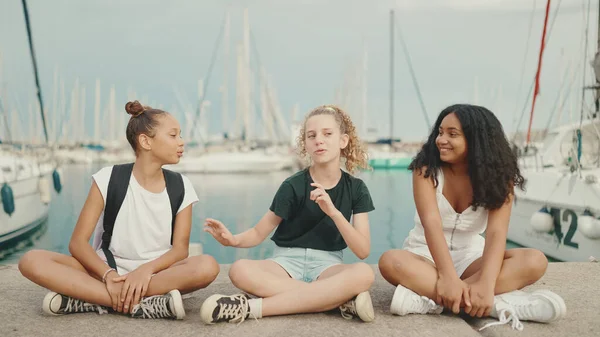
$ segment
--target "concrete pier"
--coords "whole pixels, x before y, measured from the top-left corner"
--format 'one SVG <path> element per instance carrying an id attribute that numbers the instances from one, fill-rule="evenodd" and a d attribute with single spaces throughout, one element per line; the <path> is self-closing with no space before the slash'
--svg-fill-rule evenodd
<path id="1" fill-rule="evenodd" d="M 338 311 L 326 313 L 263 318 L 259 320 L 250 319 L 238 325 L 230 324 L 204 325 L 199 318 L 199 310 L 203 300 L 214 293 L 231 294 L 238 292 L 231 284 L 227 276 L 229 265 L 222 265 L 220 274 L 216 281 L 207 288 L 184 296 L 186 315 L 183 321 L 161 320 L 141 320 L 113 314 L 103 315 L 92 313 L 51 317 L 43 314 L 41 306 L 46 290 L 30 282 L 21 275 L 16 265 L 0 265 L 0 336 L 195 336 L 272 336 L 285 337 L 308 336 L 393 336 L 417 337 L 460 336 L 600 336 L 600 263 L 550 263 L 546 275 L 539 281 L 526 289 L 549 289 L 561 295 L 567 304 L 567 318 L 550 324 L 524 322 L 524 332 L 512 330 L 509 325 L 493 326 L 479 333 L 478 329 L 493 319 L 476 319 L 448 314 L 436 315 L 412 315 L 404 317 L 393 316 L 388 311 L 394 288 L 381 277 L 376 266 L 372 266 L 376 273 L 376 281 L 371 290 L 371 294 L 377 317 L 373 323 L 364 323 L 356 319 L 349 321 L 342 318 Z"/>

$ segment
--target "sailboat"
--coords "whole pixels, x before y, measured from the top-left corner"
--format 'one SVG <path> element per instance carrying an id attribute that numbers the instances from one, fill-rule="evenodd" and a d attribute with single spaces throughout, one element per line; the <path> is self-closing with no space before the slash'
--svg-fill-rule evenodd
<path id="1" fill-rule="evenodd" d="M 428 128 L 430 125 L 413 68 L 410 59 L 406 45 L 399 27 L 395 22 L 395 15 L 394 10 L 390 10 L 390 70 L 389 72 L 390 76 L 389 129 L 389 139 L 380 139 L 373 144 L 370 144 L 369 157 L 369 165 L 374 169 L 407 169 L 410 164 L 417 153 L 415 149 L 411 149 L 403 144 L 400 139 L 394 137 L 394 80 L 395 82 L 394 72 L 395 56 L 394 51 L 395 33 L 398 29 L 398 34 L 411 74 L 412 78 Z"/>
<path id="2" fill-rule="evenodd" d="M 526 180 L 526 192 L 517 189 L 507 238 L 511 241 L 524 246 L 539 249 L 548 256 L 564 261 L 582 261 L 595 260 L 600 257 L 600 115 L 598 107 L 600 90 L 600 44 L 594 60 L 596 83 L 582 90 L 594 91 L 596 111 L 585 111 L 581 120 L 575 123 L 560 126 L 549 131 L 544 140 L 544 146 L 536 156 L 534 161 L 530 160 L 522 169 L 522 173 Z M 532 118 L 538 89 L 536 84 L 531 113 Z M 548 0 L 546 11 L 546 23 L 550 4 Z M 539 60 L 543 52 L 543 43 Z M 531 126 L 530 122 L 527 142 Z M 537 77 L 540 71 L 539 64 Z"/>
<path id="3" fill-rule="evenodd" d="M 59 176 L 52 162 L 39 159 L 32 155 L 22 154 L 6 147 L 0 150 L 0 199 L 2 207 L 0 211 L 0 259 L 12 250 L 19 247 L 23 240 L 39 230 L 48 217 L 49 207 L 52 192 L 50 182 L 54 180 L 57 191 L 61 189 Z"/>
<path id="4" fill-rule="evenodd" d="M 52 181 L 55 191 L 60 192 L 62 188 L 59 172 L 56 168 L 51 152 L 47 149 L 40 154 L 33 149 L 26 149 L 22 144 L 18 145 L 12 142 L 0 139 L 0 200 L 1 204 L 0 215 L 0 259 L 15 250 L 20 248 L 27 242 L 26 238 L 31 238 L 35 233 L 39 233 L 48 216 L 50 202 L 52 194 L 50 183 Z M 40 112 L 44 111 L 32 40 L 26 1 L 23 1 L 23 8 L 25 16 L 34 71 L 37 88 Z M 42 112 L 41 116 L 47 143 L 48 135 L 44 115 Z M 0 114 L 4 114 L 1 109 Z"/>
<path id="5" fill-rule="evenodd" d="M 276 140 L 276 129 L 287 138 L 291 130 L 285 126 L 277 104 L 274 100 L 272 90 L 264 70 L 259 72 L 259 87 L 253 88 L 253 74 L 254 70 L 250 68 L 250 32 L 248 10 L 244 8 L 243 42 L 237 48 L 237 90 L 236 104 L 238 112 L 235 120 L 241 124 L 240 140 L 227 140 L 226 143 L 211 150 L 184 156 L 178 164 L 168 167 L 176 171 L 188 173 L 261 173 L 291 169 L 296 165 L 295 154 L 286 140 L 278 144 Z M 271 135 L 266 143 L 261 145 L 254 139 L 253 118 L 257 117 L 255 113 L 256 107 L 262 110 L 262 117 L 265 134 Z M 226 59 L 229 49 L 228 43 L 229 33 L 229 15 L 227 14 L 224 24 L 224 31 L 228 33 L 224 35 Z M 223 95 L 223 119 L 227 120 L 226 102 L 227 98 L 226 84 L 221 88 Z M 255 106 L 252 95 L 254 93 L 260 94 L 260 103 Z M 203 86 L 199 107 L 203 106 L 205 94 Z M 199 108 L 197 113 L 202 114 L 203 109 Z M 192 123 L 192 131 L 194 131 L 195 119 Z"/>

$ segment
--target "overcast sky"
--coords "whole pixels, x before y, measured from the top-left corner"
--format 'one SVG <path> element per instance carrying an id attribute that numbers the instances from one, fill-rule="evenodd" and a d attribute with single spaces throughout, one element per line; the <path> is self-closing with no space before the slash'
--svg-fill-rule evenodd
<path id="1" fill-rule="evenodd" d="M 367 126 L 378 129 L 380 137 L 389 135 L 389 9 L 396 9 L 396 23 L 403 32 L 429 117 L 432 121 L 444 106 L 459 102 L 479 103 L 486 106 L 496 113 L 508 131 L 515 130 L 514 118 L 520 115 L 536 69 L 546 1 L 536 0 L 439 0 L 431 1 L 346 0 L 326 1 L 308 0 L 204 1 L 116 0 L 29 0 L 28 4 L 44 98 L 47 106 L 53 106 L 53 77 L 56 68 L 69 94 L 77 78 L 86 91 L 86 132 L 92 132 L 95 81 L 99 79 L 102 85 L 101 100 L 103 108 L 107 105 L 109 88 L 115 85 L 117 107 L 120 114 L 132 90 L 143 103 L 161 105 L 167 109 L 181 110 L 173 88 L 179 89 L 186 103 L 195 105 L 198 80 L 207 76 L 211 56 L 225 13 L 229 10 L 231 21 L 231 52 L 242 39 L 242 9 L 248 8 L 251 29 L 262 64 L 271 77 L 286 119 L 290 120 L 292 108 L 297 104 L 301 115 L 317 105 L 335 102 L 336 90 L 349 86 L 348 74 L 359 70 L 365 50 L 367 57 Z M 588 53 L 583 55 L 587 0 L 552 1 L 550 27 L 559 4 L 558 15 L 550 33 L 543 61 L 540 96 L 534 119 L 534 127 L 545 127 L 567 71 L 567 85 L 573 82 L 570 92 L 573 118 L 568 109 L 562 113 L 563 122 L 579 116 L 583 62 L 586 55 L 588 79 L 591 75 L 589 62 L 596 49 L 598 13 L 596 7 L 591 8 Z M 0 53 L 3 65 L 0 75 L 2 99 L 7 108 L 25 110 L 28 104 L 35 102 L 34 82 L 21 1 L 17 0 L 0 0 Z M 394 135 L 409 140 L 422 140 L 428 132 L 400 43 L 396 39 Z M 207 91 L 207 99 L 211 101 L 210 126 L 214 133 L 221 130 L 221 97 L 218 89 L 223 81 L 224 56 L 222 42 Z M 230 56 L 229 119 L 233 121 L 235 110 L 235 58 Z M 352 98 L 347 107 L 354 115 L 360 114 L 362 94 L 359 87 L 344 90 Z M 27 126 L 27 117 L 24 113 L 20 119 Z M 526 128 L 527 116 L 521 124 L 521 129 Z M 251 54 L 251 64 L 256 62 L 256 55 Z M 527 46 L 530 23 L 532 27 Z"/>

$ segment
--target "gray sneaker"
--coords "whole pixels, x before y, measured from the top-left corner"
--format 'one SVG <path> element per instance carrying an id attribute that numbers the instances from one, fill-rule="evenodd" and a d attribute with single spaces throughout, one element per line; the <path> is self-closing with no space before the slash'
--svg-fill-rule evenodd
<path id="1" fill-rule="evenodd" d="M 44 312 L 51 315 L 59 315 L 77 313 L 96 312 L 100 314 L 107 313 L 107 309 L 99 305 L 93 304 L 87 302 L 54 292 L 48 292 L 44 298 L 42 307 Z"/>
<path id="2" fill-rule="evenodd" d="M 185 316 L 185 312 L 180 292 L 177 290 L 173 290 L 164 295 L 159 295 L 143 298 L 132 310 L 131 316 L 135 318 L 152 319 L 162 318 L 179 319 L 183 319 Z"/>

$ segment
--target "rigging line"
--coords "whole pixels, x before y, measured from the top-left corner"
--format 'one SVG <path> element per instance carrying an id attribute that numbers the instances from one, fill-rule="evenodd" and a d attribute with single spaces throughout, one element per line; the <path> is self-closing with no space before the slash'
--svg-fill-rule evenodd
<path id="1" fill-rule="evenodd" d="M 262 71 L 263 67 L 258 49 L 254 35 L 252 30 L 250 28 L 249 33 L 250 39 L 250 43 L 251 47 L 255 54 L 256 58 L 257 67 L 259 71 L 257 78 L 259 82 L 259 89 L 261 82 L 265 87 L 266 95 L 269 113 L 270 117 L 277 121 L 280 119 L 276 114 L 274 107 L 273 99 L 272 94 L 270 88 L 270 83 L 266 74 L 266 70 L 264 76 Z M 276 132 L 279 138 L 284 139 L 286 136 L 285 132 L 278 127 Z M 280 140 L 277 138 L 276 142 Z"/>
<path id="2" fill-rule="evenodd" d="M 517 93 L 517 99 L 515 103 L 515 112 L 517 111 L 517 107 L 519 103 L 521 96 L 520 94 L 521 92 L 525 76 L 525 67 L 528 54 L 531 35 L 532 28 L 533 24 L 533 20 L 536 8 L 536 0 L 533 0 L 533 7 L 531 11 L 530 16 L 527 39 L 525 46 L 526 46 L 521 68 L 521 77 L 518 88 Z M 512 120 L 513 126 L 516 119 L 516 114 Z"/>
<path id="3" fill-rule="evenodd" d="M 43 102 L 41 89 L 39 79 L 38 69 L 35 54 L 33 43 L 28 10 L 26 0 L 22 0 L 24 14 L 27 31 L 28 38 L 34 73 L 37 92 L 37 96 L 40 107 L 41 118 L 42 120 L 44 132 L 46 143 L 49 141 L 44 111 L 44 107 Z"/>
<path id="4" fill-rule="evenodd" d="M 214 45 L 213 52 L 211 56 L 211 60 L 206 74 L 206 80 L 203 86 L 200 100 L 199 101 L 197 109 L 196 114 L 193 119 L 190 134 L 190 139 L 193 139 L 196 126 L 198 119 L 200 119 L 200 115 L 202 110 L 202 106 L 204 102 L 206 97 L 206 93 L 209 86 L 212 72 L 216 59 L 217 52 L 221 42 L 222 37 L 226 23 L 226 14 L 223 19 L 221 27 L 218 35 Z"/>
<path id="5" fill-rule="evenodd" d="M 2 123 L 4 124 L 7 138 L 10 142 L 14 142 L 14 140 L 12 138 L 10 127 L 8 123 L 8 117 L 5 109 L 4 108 L 3 102 L 1 96 L 0 98 L 0 113 L 1 115 L 2 113 L 4 122 Z"/>
<path id="6" fill-rule="evenodd" d="M 515 130 L 512 141 L 514 143 L 516 140 L 520 126 L 527 108 L 529 100 L 534 88 L 535 82 L 535 76 L 530 86 L 530 88 L 522 109 L 518 124 Z M 553 18 L 549 28 L 545 43 L 547 48 L 550 41 L 550 37 L 552 33 L 554 25 L 556 21 L 562 0 L 559 0 L 555 9 Z"/>
<path id="7" fill-rule="evenodd" d="M 412 81 L 416 91 L 421 109 L 427 126 L 427 130 L 431 129 L 431 124 L 429 120 L 428 116 L 423 99 L 413 66 L 411 60 L 410 54 L 409 53 L 408 48 L 403 37 L 402 31 L 400 25 L 396 23 L 396 28 L 405 58 L 408 66 Z"/>
<path id="8" fill-rule="evenodd" d="M 532 101 L 530 116 L 527 130 L 526 145 L 527 147 L 530 144 L 531 130 L 535 108 L 535 103 L 536 103 L 540 88 L 540 78 L 542 65 L 543 55 L 545 48 L 548 18 L 549 14 L 549 9 L 551 4 L 551 0 L 547 0 L 543 29 L 542 34 L 541 44 L 538 58 L 538 62 L 537 69 L 535 77 L 535 86 L 533 94 Z"/>
<path id="9" fill-rule="evenodd" d="M 561 92 L 565 89 L 567 97 L 570 92 L 573 81 L 569 82 L 567 87 L 565 88 L 566 83 L 568 82 L 566 79 L 570 72 L 570 62 L 569 60 L 565 68 L 561 83 L 561 87 L 559 88 L 558 93 L 554 102 L 552 105 L 553 107 L 544 130 L 549 130 L 553 117 L 557 110 L 561 111 L 566 99 L 562 101 L 559 108 L 559 101 Z M 534 141 L 536 138 L 534 134 Z"/>
<path id="10" fill-rule="evenodd" d="M 585 38 L 585 42 L 583 54 L 583 65 L 582 80 L 583 83 L 581 88 L 585 87 L 585 75 L 587 67 L 587 62 L 584 61 L 587 57 L 588 46 L 589 34 L 589 26 L 590 12 L 591 0 L 588 0 L 587 14 L 586 23 L 585 33 L 584 34 Z M 579 128 L 581 128 L 583 121 L 583 113 L 585 93 L 585 90 L 582 90 L 581 100 L 580 117 L 580 123 Z"/>

